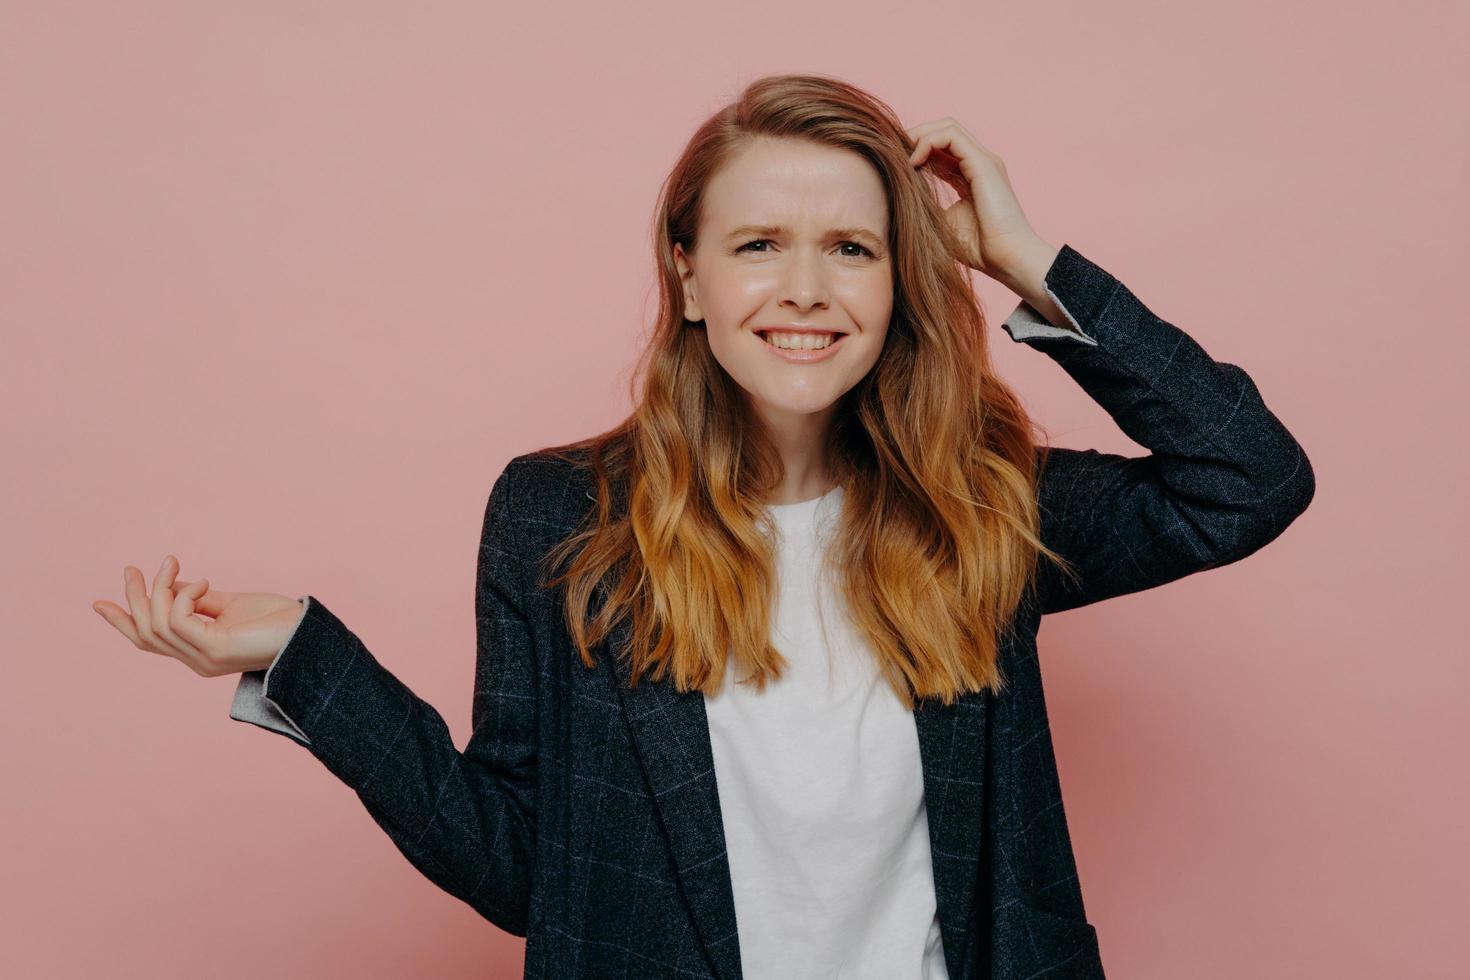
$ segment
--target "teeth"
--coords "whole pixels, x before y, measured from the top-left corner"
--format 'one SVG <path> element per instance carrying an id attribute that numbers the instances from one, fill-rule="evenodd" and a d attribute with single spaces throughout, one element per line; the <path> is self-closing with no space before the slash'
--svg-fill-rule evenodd
<path id="1" fill-rule="evenodd" d="M 767 332 L 762 335 L 766 342 L 783 349 L 804 350 L 822 349 L 836 342 L 837 334 L 821 334 L 778 332 Z"/>

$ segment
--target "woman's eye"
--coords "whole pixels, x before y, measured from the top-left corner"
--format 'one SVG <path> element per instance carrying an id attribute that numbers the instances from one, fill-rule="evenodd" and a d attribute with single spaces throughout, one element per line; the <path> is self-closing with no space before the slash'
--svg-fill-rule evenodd
<path id="1" fill-rule="evenodd" d="M 861 255 L 855 255 L 850 253 L 844 257 L 860 258 L 864 255 L 871 257 L 874 254 L 868 248 L 858 243 L 849 241 L 841 243 L 839 247 L 848 246 L 852 246 L 860 250 Z M 750 241 L 736 249 L 736 254 L 751 250 L 751 246 L 768 243 L 770 239 L 759 239 Z M 752 250 L 752 254 L 760 254 L 753 250 Z"/>

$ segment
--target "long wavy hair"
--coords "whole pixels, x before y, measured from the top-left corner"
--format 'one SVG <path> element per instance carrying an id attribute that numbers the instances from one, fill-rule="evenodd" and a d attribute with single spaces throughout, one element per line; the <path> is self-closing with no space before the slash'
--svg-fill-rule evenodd
<path id="1" fill-rule="evenodd" d="M 1067 565 L 1040 540 L 1036 486 L 1039 470 L 1030 420 L 1015 395 L 992 372 L 984 317 L 938 195 L 939 180 L 909 164 L 913 145 L 893 110 L 870 95 L 830 76 L 799 74 L 761 77 L 698 128 L 662 186 L 653 231 L 660 299 L 657 321 L 631 380 L 634 410 L 621 424 L 599 435 L 541 451 L 592 469 L 597 495 L 584 526 L 546 554 L 541 585 L 566 585 L 565 620 L 586 667 L 596 666 L 590 651 L 625 617 L 630 618 L 629 668 L 631 686 L 644 675 L 713 697 L 722 686 L 729 656 L 735 657 L 740 684 L 780 679 L 786 660 L 770 641 L 775 553 L 764 503 L 782 480 L 782 463 L 738 387 L 713 356 L 705 330 L 687 320 L 672 245 L 695 252 L 705 187 L 725 162 L 754 139 L 772 137 L 812 141 L 858 153 L 876 169 L 886 190 L 895 281 L 892 319 L 878 361 L 842 398 L 826 445 L 830 469 L 845 492 L 826 566 L 835 568 L 854 624 L 866 638 L 882 674 L 906 708 L 922 697 L 952 703 L 961 693 L 1005 689 L 997 657 L 1000 638 L 1034 577 L 1038 554 Z M 600 583 L 606 601 L 588 615 Z"/>

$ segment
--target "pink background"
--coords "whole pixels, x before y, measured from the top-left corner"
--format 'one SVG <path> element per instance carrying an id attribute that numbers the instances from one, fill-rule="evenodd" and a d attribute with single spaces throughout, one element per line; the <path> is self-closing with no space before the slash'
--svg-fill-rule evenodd
<path id="1" fill-rule="evenodd" d="M 1111 976 L 1132 977 L 1462 977 L 1466 854 L 1465 434 L 1466 166 L 1460 8 L 1450 4 L 935 4 L 906 17 L 890 4 L 536 5 L 343 3 L 45 3 L 0 5 L 0 209 L 6 650 L 1 974 L 44 977 L 519 976 L 524 946 L 418 875 L 342 783 L 290 739 L 227 718 L 235 678 L 203 680 L 176 661 L 136 650 L 88 607 L 99 597 L 121 602 L 124 563 L 152 577 L 167 552 L 220 588 L 319 594 L 402 680 L 444 714 L 461 748 L 468 737 L 474 656 L 473 587 L 478 529 L 490 483 L 512 455 L 603 429 L 627 411 L 626 379 L 654 306 L 648 227 L 658 184 L 697 123 L 761 73 L 811 70 L 841 76 L 886 98 L 910 125 L 951 114 L 1003 157 L 1031 222 L 1051 244 L 1071 243 L 1221 359 L 1244 366 L 1314 461 L 1317 499 L 1283 537 L 1243 563 L 1049 619 L 1040 634 L 1052 720 L 1085 899 Z M 1000 366 L 1060 445 L 1140 452 L 1049 359 L 998 330 L 1016 297 L 983 280 Z"/>

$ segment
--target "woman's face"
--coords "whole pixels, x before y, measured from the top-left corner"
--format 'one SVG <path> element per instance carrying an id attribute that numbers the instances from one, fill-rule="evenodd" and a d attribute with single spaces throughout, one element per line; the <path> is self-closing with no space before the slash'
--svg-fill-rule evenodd
<path id="1" fill-rule="evenodd" d="M 875 364 L 883 346 L 893 306 L 893 277 L 887 245 L 887 203 L 881 179 L 871 165 L 855 152 L 798 140 L 765 138 L 744 148 L 709 181 L 694 254 L 675 244 L 675 259 L 683 284 L 687 320 L 703 321 L 713 356 L 750 397 L 752 407 L 776 433 L 816 435 L 830 423 L 838 399 L 861 380 Z M 771 342 L 791 344 L 794 338 L 778 336 L 781 328 L 815 328 L 818 346 L 834 332 L 836 345 L 828 350 L 782 351 Z M 813 335 L 798 335 L 797 346 L 810 347 Z"/>

